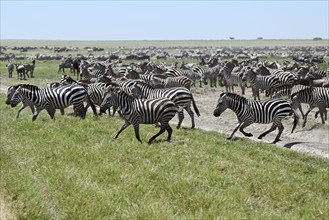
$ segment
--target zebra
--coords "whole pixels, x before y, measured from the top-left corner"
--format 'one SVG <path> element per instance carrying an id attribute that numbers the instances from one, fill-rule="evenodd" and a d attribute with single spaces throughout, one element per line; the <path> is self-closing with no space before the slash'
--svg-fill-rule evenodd
<path id="1" fill-rule="evenodd" d="M 281 71 L 274 74 L 279 80 L 279 84 L 281 85 L 285 85 L 289 84 L 294 85 L 297 81 L 297 75 L 293 73 L 289 72 L 288 72 Z"/>
<path id="2" fill-rule="evenodd" d="M 273 143 L 280 141 L 280 137 L 284 129 L 281 120 L 286 117 L 292 114 L 294 115 L 294 122 L 291 134 L 294 130 L 298 122 L 298 117 L 288 102 L 280 99 L 271 99 L 263 101 L 254 101 L 248 100 L 244 97 L 233 93 L 225 92 L 220 95 L 213 113 L 214 117 L 218 117 L 228 108 L 234 111 L 237 116 L 238 120 L 238 124 L 228 139 L 232 139 L 233 136 L 238 129 L 246 136 L 249 137 L 254 136 L 250 133 L 246 133 L 243 129 L 254 123 L 258 123 L 265 124 L 272 123 L 271 128 L 260 135 L 259 135 L 258 139 L 261 139 L 271 132 L 278 128 L 279 131 Z"/>
<path id="3" fill-rule="evenodd" d="M 256 75 L 256 73 L 249 67 L 247 67 L 245 71 L 242 72 L 242 80 L 245 81 L 250 82 L 251 84 L 253 95 L 253 96 L 256 101 L 257 97 L 260 102 L 260 96 L 259 91 L 260 89 L 264 90 L 269 93 L 270 98 L 271 97 L 273 93 L 273 89 L 278 86 L 279 86 L 280 83 L 278 78 L 274 75 L 266 75 L 264 76 L 260 75 Z"/>
<path id="4" fill-rule="evenodd" d="M 26 80 L 26 74 L 29 78 L 29 76 L 25 69 L 24 65 L 18 64 L 16 63 L 15 65 L 18 78 L 19 79 L 23 80 L 22 79 Z"/>
<path id="5" fill-rule="evenodd" d="M 32 64 L 23 64 L 23 65 L 25 69 L 27 75 L 29 71 L 30 73 L 30 77 L 33 78 L 34 78 L 34 74 L 33 76 L 35 67 L 35 62 L 36 62 L 34 58 L 32 61 Z"/>
<path id="6" fill-rule="evenodd" d="M 173 68 L 168 70 L 162 75 L 165 75 L 167 77 L 172 77 L 185 76 L 189 78 L 189 79 L 193 81 L 193 85 L 195 86 L 195 82 L 197 79 L 201 79 L 201 76 L 197 73 L 188 69 L 173 69 Z M 200 84 L 201 86 L 201 82 L 200 80 Z"/>
<path id="7" fill-rule="evenodd" d="M 35 107 L 33 103 L 28 99 L 24 97 L 23 96 L 22 102 L 22 106 L 20 107 L 16 116 L 16 119 L 18 119 L 21 111 L 27 107 L 28 106 L 29 106 L 32 112 L 33 115 L 35 111 Z M 12 104 L 11 103 L 11 100 L 18 87 L 22 85 L 23 84 L 19 84 L 15 86 L 9 86 L 7 90 L 6 101 L 4 102 L 8 105 Z"/>
<path id="8" fill-rule="evenodd" d="M 198 117 L 200 114 L 192 94 L 189 90 L 183 87 L 170 88 L 160 89 L 156 89 L 142 81 L 136 81 L 133 88 L 135 88 L 136 93 L 140 95 L 144 98 L 153 98 L 166 97 L 173 101 L 179 108 L 178 111 L 178 119 L 179 121 L 177 125 L 177 129 L 179 129 L 184 118 L 183 109 L 187 111 L 191 118 L 192 124 L 191 128 L 193 129 L 195 126 L 194 116 L 194 112 L 191 109 L 191 101 L 194 109 Z"/>
<path id="9" fill-rule="evenodd" d="M 14 69 L 14 64 L 10 62 L 7 64 L 6 65 L 8 72 L 8 78 L 12 78 L 12 73 Z"/>
<path id="10" fill-rule="evenodd" d="M 209 77 L 209 76 L 215 69 L 212 69 L 211 68 L 207 66 L 196 65 L 192 67 L 192 71 L 198 76 L 198 79 L 200 79 L 200 89 L 202 86 L 202 82 L 205 85 L 207 85 L 207 80 Z M 216 67 L 216 71 L 217 69 Z"/>
<path id="11" fill-rule="evenodd" d="M 156 88 L 160 87 L 165 88 L 180 87 L 184 87 L 190 90 L 191 86 L 193 83 L 193 81 L 187 77 L 185 76 L 169 77 L 165 78 L 165 79 L 154 76 L 151 80 L 149 84 L 153 87 Z"/>
<path id="12" fill-rule="evenodd" d="M 210 87 L 217 87 L 216 83 L 217 81 L 218 76 L 220 76 L 219 73 L 221 66 L 222 65 L 218 64 L 212 67 L 206 66 L 199 66 L 201 65 L 195 66 L 194 65 L 193 70 L 201 76 L 200 84 L 200 86 L 202 81 L 206 86 L 207 84 L 207 79 L 209 79 L 210 83 Z"/>
<path id="13" fill-rule="evenodd" d="M 240 75 L 239 71 L 237 71 L 233 72 L 234 65 L 232 63 L 228 62 L 220 69 L 219 74 L 223 79 L 226 90 L 226 92 L 233 92 L 234 94 L 234 85 L 238 85 L 240 86 L 242 95 L 246 94 L 245 93 L 245 89 L 246 83 L 245 83 Z M 240 71 L 244 71 L 242 70 L 240 69 Z"/>
<path id="14" fill-rule="evenodd" d="M 34 85 L 22 84 L 17 88 L 10 101 L 12 107 L 14 107 L 25 98 L 31 101 L 36 106 L 36 110 L 32 117 L 32 121 L 36 120 L 37 117 L 41 110 L 46 109 L 51 118 L 55 120 L 55 109 L 65 108 L 73 104 L 74 110 L 74 115 L 85 119 L 86 111 L 84 107 L 84 100 L 92 106 L 94 114 L 96 115 L 96 110 L 95 106 L 91 103 L 86 91 L 82 86 L 74 85 L 68 85 L 55 88 L 40 88 Z"/>
<path id="15" fill-rule="evenodd" d="M 318 107 L 319 111 L 315 113 L 316 118 L 319 112 L 320 114 L 323 125 L 327 119 L 327 113 L 326 108 L 329 108 L 329 88 L 317 87 L 310 87 L 301 90 L 292 94 L 291 96 L 292 106 L 295 108 L 299 107 L 300 109 L 300 104 L 303 103 L 309 104 L 309 108 L 307 112 L 303 115 L 304 120 L 303 125 L 303 127 L 305 127 L 307 120 L 307 115 L 311 112 L 314 107 Z"/>
<path id="16" fill-rule="evenodd" d="M 85 88 L 89 97 L 90 97 L 90 101 L 95 105 L 100 106 L 102 103 L 104 94 L 104 90 L 108 88 L 109 84 L 108 84 L 101 82 L 93 83 L 89 83 L 89 84 L 76 81 L 70 77 L 66 75 L 63 75 L 61 80 L 60 83 L 60 84 L 64 85 L 69 84 L 79 85 Z M 110 108 L 100 112 L 99 111 L 99 115 L 102 115 L 107 110 L 108 110 L 108 114 L 110 115 Z M 115 114 L 116 110 L 116 109 L 114 106 L 112 116 Z M 90 106 L 87 104 L 86 108 L 88 108 Z"/>
<path id="17" fill-rule="evenodd" d="M 168 134 L 167 141 L 171 140 L 172 133 L 172 129 L 169 124 L 169 121 L 174 117 L 177 112 L 177 108 L 174 102 L 167 98 L 141 99 L 136 98 L 133 94 L 127 93 L 120 89 L 109 89 L 109 91 L 104 99 L 104 103 L 108 102 L 108 99 L 112 99 L 112 102 L 116 102 L 120 109 L 121 114 L 125 121 L 125 122 L 118 131 L 114 138 L 117 139 L 121 132 L 125 129 L 131 124 L 133 124 L 136 139 L 142 144 L 139 133 L 139 124 L 153 124 L 160 123 L 160 131 L 149 139 L 148 144 L 150 144 L 160 135 L 166 131 Z"/>
<path id="18" fill-rule="evenodd" d="M 58 68 L 59 66 L 58 73 L 63 72 L 61 73 L 65 73 L 65 68 L 70 68 L 70 71 L 72 74 L 73 70 L 73 65 L 72 58 L 70 57 L 66 58 L 65 60 L 64 57 L 61 63 L 59 63 Z"/>

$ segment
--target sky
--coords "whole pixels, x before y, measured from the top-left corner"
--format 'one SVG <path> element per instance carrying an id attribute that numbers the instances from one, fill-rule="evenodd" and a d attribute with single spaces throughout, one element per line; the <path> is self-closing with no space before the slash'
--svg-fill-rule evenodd
<path id="1" fill-rule="evenodd" d="M 222 0 L 212 1 L 175 1 L 171 0 L 161 1 L 86 1 L 58 1 L 32 1 L 1 0 L 1 39 L 79 40 L 224 40 L 234 37 L 236 39 L 255 39 L 259 37 L 266 39 L 313 39 L 314 37 L 329 38 L 329 0 L 309 0 L 281 1 L 277 0 L 269 1 L 256 1 L 240 0 L 226 1 Z"/>

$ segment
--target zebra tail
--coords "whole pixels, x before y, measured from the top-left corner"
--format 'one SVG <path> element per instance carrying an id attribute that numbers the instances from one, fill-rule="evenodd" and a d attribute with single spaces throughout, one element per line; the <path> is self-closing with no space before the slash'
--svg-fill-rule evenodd
<path id="1" fill-rule="evenodd" d="M 193 95 L 192 96 L 192 101 L 193 107 L 198 117 L 199 115 L 200 117 L 200 114 L 195 102 Z"/>
<path id="2" fill-rule="evenodd" d="M 294 118 L 293 127 L 291 133 L 293 133 L 293 132 L 296 127 L 298 123 L 299 118 L 295 111 L 293 110 L 292 109 L 293 116 L 294 114 Z"/>

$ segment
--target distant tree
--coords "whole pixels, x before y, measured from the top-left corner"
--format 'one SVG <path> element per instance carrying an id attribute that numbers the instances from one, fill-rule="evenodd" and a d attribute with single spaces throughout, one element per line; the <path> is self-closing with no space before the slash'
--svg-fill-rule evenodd
<path id="1" fill-rule="evenodd" d="M 320 37 L 314 37 L 313 40 L 315 41 L 319 41 L 323 39 Z"/>
<path id="2" fill-rule="evenodd" d="M 257 40 L 263 40 L 263 37 L 258 37 Z"/>
<path id="3" fill-rule="evenodd" d="M 232 37 L 229 37 L 230 40 L 234 40 L 236 38 Z"/>

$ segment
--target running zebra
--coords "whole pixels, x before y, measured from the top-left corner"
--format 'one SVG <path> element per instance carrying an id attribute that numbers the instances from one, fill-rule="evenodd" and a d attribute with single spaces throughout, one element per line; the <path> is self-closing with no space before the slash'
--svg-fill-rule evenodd
<path id="1" fill-rule="evenodd" d="M 183 109 L 187 111 L 191 118 L 192 122 L 192 127 L 190 128 L 195 128 L 194 113 L 191 108 L 191 101 L 192 103 L 195 111 L 198 117 L 200 114 L 193 97 L 192 93 L 187 89 L 183 87 L 170 88 L 160 89 L 156 89 L 142 81 L 136 81 L 135 85 L 134 86 L 135 91 L 137 94 L 142 96 L 142 98 L 154 98 L 165 97 L 170 99 L 171 100 L 179 107 L 178 112 L 178 117 L 179 121 L 177 127 L 179 129 L 184 118 Z"/>
<path id="2" fill-rule="evenodd" d="M 120 89 L 109 89 L 104 99 L 104 103 L 109 103 L 108 99 L 113 99 L 109 102 L 116 102 L 120 109 L 121 114 L 125 121 L 125 122 L 118 131 L 114 138 L 117 139 L 121 132 L 125 129 L 131 124 L 133 124 L 135 135 L 138 141 L 142 143 L 139 133 L 139 124 L 153 124 L 160 123 L 160 131 L 149 139 L 148 144 L 151 144 L 158 136 L 167 131 L 168 133 L 167 141 L 171 140 L 172 133 L 172 129 L 169 124 L 169 121 L 174 117 L 177 112 L 177 107 L 170 99 L 166 98 L 142 99 L 138 99 L 133 95 L 126 92 Z"/>
<path id="3" fill-rule="evenodd" d="M 250 133 L 246 133 L 243 129 L 254 123 L 259 123 L 264 124 L 273 123 L 270 129 L 261 134 L 257 139 L 261 139 L 271 132 L 278 128 L 279 131 L 273 143 L 280 141 L 280 137 L 284 129 L 284 127 L 281 122 L 283 118 L 285 118 L 293 113 L 294 117 L 294 122 L 293 127 L 291 132 L 293 132 L 298 122 L 298 118 L 297 116 L 288 102 L 283 100 L 277 99 L 272 99 L 260 102 L 261 101 L 248 101 L 245 97 L 235 94 L 226 92 L 221 94 L 213 113 L 214 117 L 218 117 L 228 108 L 234 111 L 237 116 L 238 120 L 238 124 L 228 139 L 231 139 L 235 133 L 239 129 L 245 136 L 249 137 L 254 136 Z"/>
<path id="4" fill-rule="evenodd" d="M 274 88 L 280 85 L 279 79 L 276 76 L 272 75 L 266 75 L 264 76 L 260 75 L 256 75 L 256 74 L 250 67 L 246 67 L 248 68 L 242 73 L 242 80 L 245 81 L 250 82 L 251 84 L 253 96 L 256 101 L 257 97 L 260 102 L 260 94 L 259 90 L 265 90 L 271 98 Z"/>
<path id="5" fill-rule="evenodd" d="M 301 90 L 291 95 L 292 105 L 295 109 L 298 107 L 300 108 L 300 104 L 303 103 L 309 104 L 309 108 L 307 112 L 304 114 L 303 119 L 304 117 L 303 127 L 305 127 L 307 120 L 307 115 L 316 107 L 318 107 L 319 111 L 319 112 L 316 112 L 315 117 L 317 117 L 318 113 L 320 113 L 322 124 L 324 124 L 327 119 L 327 113 L 326 108 L 329 108 L 329 88 L 317 87 L 310 87 Z"/>
<path id="6" fill-rule="evenodd" d="M 84 105 L 84 100 L 91 105 L 96 116 L 96 110 L 95 106 L 91 103 L 86 91 L 83 87 L 76 85 L 68 85 L 55 88 L 43 88 L 41 89 L 34 85 L 22 84 L 16 90 L 12 97 L 10 102 L 12 107 L 15 107 L 20 102 L 25 99 L 27 99 L 33 103 L 36 107 L 36 110 L 32 117 L 32 121 L 36 120 L 37 117 L 41 110 L 46 109 L 51 118 L 54 119 L 55 113 L 55 109 L 59 109 L 69 107 L 67 106 L 73 105 L 74 109 L 74 116 L 80 116 L 81 118 L 85 118 L 86 112 Z"/>

